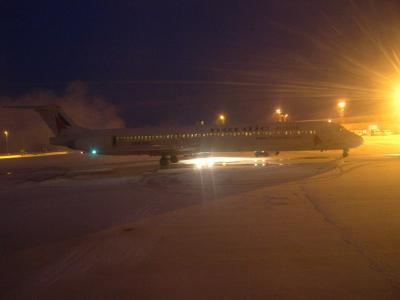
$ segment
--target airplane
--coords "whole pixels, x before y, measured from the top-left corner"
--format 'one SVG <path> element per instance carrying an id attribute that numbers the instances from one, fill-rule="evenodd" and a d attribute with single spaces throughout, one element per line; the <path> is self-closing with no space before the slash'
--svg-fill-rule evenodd
<path id="1" fill-rule="evenodd" d="M 178 155 L 194 155 L 198 153 L 254 151 L 256 156 L 267 156 L 270 152 L 278 155 L 280 151 L 327 150 L 343 150 L 343 157 L 348 157 L 349 149 L 360 146 L 364 141 L 361 137 L 349 131 L 337 123 L 320 121 L 286 122 L 280 122 L 262 123 L 250 125 L 221 125 L 209 126 L 201 125 L 189 127 L 176 127 L 172 128 L 164 127 L 105 129 L 90 129 L 82 128 L 66 115 L 60 106 L 53 105 L 45 106 L 4 106 L 4 108 L 32 109 L 38 113 L 54 134 L 50 139 L 50 144 L 62 146 L 90 153 L 94 155 L 143 155 L 160 156 L 160 166 L 166 166 L 170 163 L 178 163 Z"/>

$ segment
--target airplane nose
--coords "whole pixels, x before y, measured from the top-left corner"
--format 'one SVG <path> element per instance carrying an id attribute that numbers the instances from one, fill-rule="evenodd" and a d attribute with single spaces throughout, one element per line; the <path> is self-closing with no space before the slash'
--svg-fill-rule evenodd
<path id="1" fill-rule="evenodd" d="M 362 137 L 356 134 L 353 134 L 352 143 L 353 144 L 352 147 L 358 147 L 362 145 L 364 141 Z"/>

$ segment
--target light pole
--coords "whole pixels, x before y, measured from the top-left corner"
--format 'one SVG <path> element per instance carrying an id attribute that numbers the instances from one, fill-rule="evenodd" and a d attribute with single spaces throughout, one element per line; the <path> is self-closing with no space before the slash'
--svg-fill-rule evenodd
<path id="1" fill-rule="evenodd" d="M 281 122 L 282 120 L 282 112 L 281 108 L 277 108 L 275 111 L 273 118 L 276 119 L 277 122 Z"/>
<path id="2" fill-rule="evenodd" d="M 340 115 L 342 117 L 344 116 L 344 112 L 347 104 L 346 101 L 347 100 L 343 98 L 339 98 L 341 99 L 338 99 L 337 107 Z"/>
<path id="3" fill-rule="evenodd" d="M 218 117 L 218 120 L 220 124 L 225 125 L 226 119 L 225 115 L 224 114 L 220 114 Z"/>
<path id="4" fill-rule="evenodd" d="M 347 106 L 347 99 L 345 98 L 339 98 L 337 101 L 337 109 L 340 119 L 340 123 L 342 123 L 343 124 L 345 120 L 345 110 Z"/>
<path id="5" fill-rule="evenodd" d="M 8 142 L 8 137 L 9 133 L 6 129 L 3 133 L 4 133 L 6 146 L 6 151 L 7 155 L 9 153 Z"/>
<path id="6" fill-rule="evenodd" d="M 290 115 L 286 114 L 284 115 L 283 116 L 283 121 L 286 122 L 287 122 L 289 116 Z"/>
<path id="7" fill-rule="evenodd" d="M 288 119 L 289 115 L 287 113 L 283 113 L 283 112 L 281 108 L 277 108 L 275 111 L 274 116 L 278 122 L 286 122 Z"/>

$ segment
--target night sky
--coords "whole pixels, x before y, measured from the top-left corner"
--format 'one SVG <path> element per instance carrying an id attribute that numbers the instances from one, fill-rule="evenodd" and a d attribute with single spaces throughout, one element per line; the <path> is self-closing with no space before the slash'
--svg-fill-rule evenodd
<path id="1" fill-rule="evenodd" d="M 187 1 L 61 1 L 2 1 L 0 5 L 0 95 L 17 103 L 21 97 L 41 90 L 63 95 L 71 82 L 79 81 L 87 87 L 89 93 L 103 99 L 117 109 L 128 126 L 171 124 L 192 124 L 199 119 L 211 121 L 220 110 L 226 113 L 232 122 L 265 121 L 277 106 L 282 106 L 293 119 L 313 119 L 334 116 L 334 107 L 338 97 L 347 97 L 350 101 L 348 116 L 370 115 L 378 109 L 384 111 L 381 104 L 392 85 L 398 79 L 400 61 L 397 55 L 400 44 L 399 26 L 400 1 Z"/>

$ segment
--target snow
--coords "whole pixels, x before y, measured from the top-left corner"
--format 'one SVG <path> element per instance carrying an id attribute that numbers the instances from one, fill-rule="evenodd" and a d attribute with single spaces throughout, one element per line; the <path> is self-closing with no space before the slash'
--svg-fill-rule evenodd
<path id="1" fill-rule="evenodd" d="M 400 188 L 398 183 L 400 176 L 400 136 L 368 137 L 363 146 L 350 152 L 350 156 L 343 160 L 338 152 L 315 152 L 285 153 L 265 159 L 265 166 L 253 163 L 250 154 L 222 154 L 218 156 L 235 158 L 225 165 L 219 163 L 199 168 L 186 162 L 167 169 L 160 169 L 156 158 L 134 157 L 87 157 L 76 154 L 59 157 L 30 158 L 0 161 L 0 226 L 1 248 L 0 294 L 5 299 L 92 299 L 258 299 L 274 298 L 285 299 L 398 299 L 400 292 Z"/>

